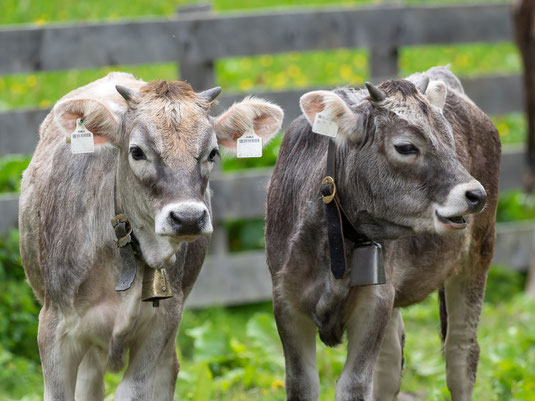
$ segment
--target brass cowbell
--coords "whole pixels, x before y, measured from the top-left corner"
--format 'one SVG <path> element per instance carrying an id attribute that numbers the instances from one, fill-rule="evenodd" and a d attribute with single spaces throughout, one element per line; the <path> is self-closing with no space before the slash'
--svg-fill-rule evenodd
<path id="1" fill-rule="evenodd" d="M 159 299 L 164 299 L 172 297 L 173 295 L 167 272 L 165 268 L 160 269 L 156 269 L 145 266 L 142 285 L 142 302 L 148 302 L 152 301 L 154 307 L 159 307 Z"/>

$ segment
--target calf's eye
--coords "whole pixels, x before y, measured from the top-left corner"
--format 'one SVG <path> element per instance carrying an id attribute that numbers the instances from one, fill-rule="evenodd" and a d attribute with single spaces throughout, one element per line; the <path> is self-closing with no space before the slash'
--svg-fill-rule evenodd
<path id="1" fill-rule="evenodd" d="M 130 149 L 130 153 L 133 159 L 136 160 L 146 160 L 146 157 L 142 149 L 137 146 L 132 146 Z"/>
<path id="2" fill-rule="evenodd" d="M 411 155 L 420 153 L 417 147 L 410 143 L 408 143 L 404 144 L 394 145 L 395 148 L 397 152 L 403 155 Z"/>
<path id="3" fill-rule="evenodd" d="M 213 148 L 208 157 L 208 161 L 213 162 L 216 156 L 219 155 L 219 152 L 217 148 Z"/>

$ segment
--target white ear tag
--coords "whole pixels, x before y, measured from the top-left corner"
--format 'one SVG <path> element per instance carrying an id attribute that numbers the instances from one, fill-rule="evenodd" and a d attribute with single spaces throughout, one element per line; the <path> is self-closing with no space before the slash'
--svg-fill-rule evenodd
<path id="1" fill-rule="evenodd" d="M 90 153 L 94 153 L 94 147 L 93 134 L 86 128 L 84 124 L 84 120 L 80 118 L 76 120 L 76 127 L 74 131 L 71 135 L 71 151 L 73 154 Z"/>
<path id="2" fill-rule="evenodd" d="M 262 139 L 253 132 L 252 128 L 243 134 L 237 141 L 237 158 L 247 158 L 262 157 Z"/>
<path id="3" fill-rule="evenodd" d="M 338 132 L 338 126 L 335 120 L 320 112 L 316 114 L 312 130 L 315 133 L 331 137 L 335 137 Z"/>

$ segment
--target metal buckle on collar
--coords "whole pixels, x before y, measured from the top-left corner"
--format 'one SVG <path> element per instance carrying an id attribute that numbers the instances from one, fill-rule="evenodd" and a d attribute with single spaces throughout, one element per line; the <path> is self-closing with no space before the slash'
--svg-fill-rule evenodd
<path id="1" fill-rule="evenodd" d="M 115 229 L 120 223 L 128 223 L 128 220 L 124 214 L 119 214 L 112 218 L 111 221 L 112 225 Z"/>
<path id="2" fill-rule="evenodd" d="M 115 242 L 118 247 L 121 248 L 127 245 L 132 242 L 131 233 L 132 233 L 132 229 L 129 223 L 127 218 L 122 214 L 115 216 L 111 221 L 116 233 L 116 235 L 118 238 Z M 122 236 L 120 235 L 125 232 L 127 233 Z M 123 225 L 123 227 L 119 226 Z"/>
<path id="3" fill-rule="evenodd" d="M 130 227 L 130 229 L 126 235 L 122 237 L 115 241 L 118 247 L 120 247 L 120 248 L 125 246 L 132 242 L 131 233 L 132 233 L 132 229 Z"/>
<path id="4" fill-rule="evenodd" d="M 325 204 L 329 204 L 334 198 L 336 194 L 336 185 L 333 178 L 330 176 L 326 176 L 322 181 L 321 183 L 322 187 L 322 199 Z M 325 185 L 330 185 L 331 187 L 331 191 L 329 195 L 324 194 L 323 190 L 323 186 Z"/>

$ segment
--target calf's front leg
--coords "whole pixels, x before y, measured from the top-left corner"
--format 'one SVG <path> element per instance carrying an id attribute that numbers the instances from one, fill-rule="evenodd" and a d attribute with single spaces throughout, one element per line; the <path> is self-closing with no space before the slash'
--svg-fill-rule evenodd
<path id="1" fill-rule="evenodd" d="M 392 312 L 394 296 L 394 288 L 389 284 L 374 286 L 356 287 L 351 290 L 348 305 L 354 305 L 350 311 L 346 326 L 348 342 L 348 352 L 345 366 L 336 387 L 335 396 L 336 401 L 372 401 L 373 377 L 375 364 L 388 322 Z"/>
<path id="2" fill-rule="evenodd" d="M 287 397 L 287 401 L 315 401 L 319 399 L 320 386 L 316 363 L 316 326 L 310 318 L 299 312 L 294 310 L 284 300 L 275 295 L 273 305 L 275 318 L 278 330 L 283 346 L 285 361 L 285 381 Z"/>
<path id="3" fill-rule="evenodd" d="M 405 334 L 402 316 L 399 308 L 394 308 L 386 329 L 375 367 L 373 383 L 373 397 L 374 401 L 394 401 L 400 390 L 403 359 L 403 351 Z"/>
<path id="4" fill-rule="evenodd" d="M 477 332 L 485 290 L 486 278 L 486 269 L 479 266 L 472 266 L 466 262 L 460 272 L 446 281 L 445 288 L 447 319 L 447 328 L 444 346 L 444 354 L 446 361 L 446 379 L 453 401 L 470 401 L 472 397 L 472 392 L 475 381 L 479 356 L 479 346 L 477 340 Z"/>
<path id="5" fill-rule="evenodd" d="M 169 348 L 171 343 L 174 343 L 178 327 L 179 317 L 177 313 L 178 308 L 173 305 L 163 305 L 164 302 L 173 302 L 174 298 L 163 301 L 159 308 L 156 308 L 154 318 L 136 333 L 136 339 L 130 347 L 130 357 L 128 367 L 115 393 L 115 401 L 147 400 L 154 401 L 172 401 L 178 366 L 176 359 L 176 350 Z M 161 384 L 165 382 L 168 387 L 156 389 L 156 383 Z M 141 314 L 146 307 L 152 309 L 152 305 L 145 303 L 141 307 Z M 169 377 L 175 377 L 171 384 Z M 158 364 L 163 361 L 162 367 Z M 169 352 L 173 353 L 167 356 Z"/>

